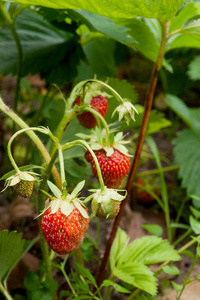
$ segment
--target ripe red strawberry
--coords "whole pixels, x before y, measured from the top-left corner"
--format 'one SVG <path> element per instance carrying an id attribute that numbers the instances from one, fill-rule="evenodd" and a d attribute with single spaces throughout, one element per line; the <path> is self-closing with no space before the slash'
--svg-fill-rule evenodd
<path id="1" fill-rule="evenodd" d="M 148 187 L 148 186 L 143 180 L 139 178 L 136 182 L 139 186 L 136 186 L 136 198 L 139 203 L 144 204 L 149 204 L 155 202 L 155 200 L 153 196 L 149 193 L 141 188 L 142 186 L 146 187 L 144 186 Z M 153 192 L 158 195 L 158 191 Z M 151 187 L 152 189 L 154 188 L 152 187 Z"/>
<path id="2" fill-rule="evenodd" d="M 107 97 L 101 96 L 103 95 L 97 95 L 99 96 L 92 97 L 89 105 L 98 112 L 104 117 L 106 115 L 108 107 Z M 89 112 L 84 112 L 77 116 L 81 125 L 89 129 L 90 129 L 94 128 L 97 124 L 95 117 Z M 75 104 L 79 105 L 80 107 L 80 97 L 79 97 L 75 100 Z"/>
<path id="3" fill-rule="evenodd" d="M 61 206 L 57 211 L 52 213 L 53 208 L 51 207 L 47 209 L 44 213 L 41 218 L 41 228 L 46 241 L 50 246 L 53 250 L 55 252 L 61 255 L 69 253 L 77 249 L 81 244 L 88 228 L 89 222 L 89 217 L 87 209 L 82 206 L 82 210 L 84 210 L 87 217 L 86 219 L 77 207 L 73 204 L 73 208 L 69 216 L 61 212 L 63 210 L 62 206 L 65 201 L 58 199 L 50 202 L 52 203 L 55 201 L 61 201 Z"/>
<path id="4" fill-rule="evenodd" d="M 115 149 L 113 149 L 113 153 L 111 156 L 107 156 L 105 150 L 103 149 L 99 149 L 101 150 L 94 150 L 94 152 L 96 156 L 99 163 L 102 175 L 105 185 L 109 188 L 118 188 L 121 184 L 125 178 L 130 168 L 130 157 L 126 155 Z M 86 160 L 91 163 L 92 170 L 93 174 L 97 177 L 97 173 L 96 166 L 90 152 L 87 151 L 85 155 Z"/>

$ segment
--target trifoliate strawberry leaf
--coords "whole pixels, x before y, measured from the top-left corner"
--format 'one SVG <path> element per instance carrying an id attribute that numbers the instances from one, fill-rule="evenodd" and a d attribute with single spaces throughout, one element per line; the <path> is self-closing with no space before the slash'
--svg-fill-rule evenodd
<path id="1" fill-rule="evenodd" d="M 119 228 L 117 232 L 116 236 L 112 245 L 110 253 L 110 267 L 112 271 L 114 268 L 120 256 L 123 255 L 123 252 L 126 248 L 128 244 L 130 238 L 129 237 L 126 232 L 122 230 Z"/>
<path id="2" fill-rule="evenodd" d="M 52 182 L 48 180 L 47 183 L 49 188 L 56 198 L 60 198 L 62 194 L 61 190 L 54 184 Z"/>
<path id="3" fill-rule="evenodd" d="M 13 231 L 9 233 L 8 230 L 4 230 L 0 232 L 0 281 L 2 281 L 6 280 L 10 272 L 22 256 L 24 252 L 25 240 L 22 239 L 22 233 L 18 234 L 18 233 Z"/>
<path id="4" fill-rule="evenodd" d="M 24 76 L 30 73 L 34 74 L 40 71 L 41 77 L 45 78 L 46 82 L 52 83 L 53 82 L 61 85 L 72 80 L 77 74 L 77 67 L 80 61 L 84 56 L 82 49 L 77 39 L 75 34 L 57 28 L 41 17 L 38 12 L 34 12 L 32 7 L 32 10 L 24 9 L 18 16 L 15 23 L 16 30 L 19 37 L 22 48 L 23 55 L 22 76 Z M 0 30 L 0 35 L 2 43 L 0 45 L 0 72 L 4 74 L 10 74 L 8 73 L 16 74 L 17 66 L 17 48 L 16 46 L 10 30 L 8 27 L 2 28 Z M 67 72 L 66 73 L 66 68 L 71 71 Z"/>
<path id="5" fill-rule="evenodd" d="M 82 181 L 78 183 L 78 184 L 71 193 L 72 198 L 73 197 L 76 197 L 78 194 L 83 188 L 85 184 L 85 180 Z"/>
<path id="6" fill-rule="evenodd" d="M 108 0 L 110 1 L 102 0 L 84 0 L 77 2 L 76 0 L 72 0 L 68 1 L 62 0 L 56 2 L 53 0 L 17 0 L 17 3 L 21 3 L 29 5 L 35 5 L 49 7 L 59 9 L 82 9 L 90 12 L 109 17 L 129 18 L 133 18 L 137 16 L 145 17 L 150 18 L 158 18 L 163 21 L 166 22 L 172 18 L 180 7 L 186 0 L 171 0 L 170 2 L 167 0 L 146 0 L 145 4 L 139 0 L 131 1 L 133 0 L 120 1 L 122 0 Z"/>
<path id="7" fill-rule="evenodd" d="M 180 256 L 176 250 L 171 246 L 167 240 L 163 240 L 159 237 L 155 236 L 146 236 L 135 240 L 128 245 L 126 249 L 123 253 L 123 256 L 120 257 L 118 263 L 120 265 L 125 264 L 131 262 L 137 262 L 142 263 L 147 265 L 155 263 L 163 262 L 164 261 L 169 260 L 173 261 L 180 260 Z"/>
<path id="8" fill-rule="evenodd" d="M 157 291 L 157 285 L 156 280 L 157 280 L 152 271 L 146 266 L 140 263 L 134 262 L 129 262 L 125 265 L 117 265 L 112 271 L 112 275 L 118 278 L 124 282 L 132 285 L 151 294 L 151 295 L 155 295 Z"/>
<path id="9" fill-rule="evenodd" d="M 187 189 L 188 195 L 195 195 L 199 197 L 200 195 L 199 175 L 200 171 L 200 151 L 199 153 L 200 145 L 200 140 L 199 136 L 193 130 L 189 129 L 185 129 L 178 133 L 176 138 L 174 139 L 173 143 L 175 147 L 174 148 L 175 163 L 180 164 L 179 175 L 182 180 L 182 187 Z"/>

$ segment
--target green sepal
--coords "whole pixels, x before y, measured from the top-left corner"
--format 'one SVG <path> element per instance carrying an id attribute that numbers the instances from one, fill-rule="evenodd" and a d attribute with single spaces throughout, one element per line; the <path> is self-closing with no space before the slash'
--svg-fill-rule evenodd
<path id="1" fill-rule="evenodd" d="M 50 181 L 48 179 L 47 182 L 49 188 L 56 198 L 60 198 L 62 195 L 62 193 L 60 189 Z"/>
<path id="2" fill-rule="evenodd" d="M 78 183 L 78 184 L 71 193 L 71 196 L 75 198 L 79 193 L 81 191 L 85 184 L 85 180 L 82 181 Z"/>
<path id="3" fill-rule="evenodd" d="M 74 206 L 78 209 L 84 218 L 89 218 L 89 215 L 88 214 L 82 205 L 78 200 L 74 200 L 73 202 Z"/>

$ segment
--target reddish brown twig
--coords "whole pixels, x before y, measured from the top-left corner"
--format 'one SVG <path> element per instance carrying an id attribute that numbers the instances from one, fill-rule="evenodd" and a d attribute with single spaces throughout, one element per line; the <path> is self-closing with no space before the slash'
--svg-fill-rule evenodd
<path id="1" fill-rule="evenodd" d="M 134 158 L 129 175 L 126 188 L 127 192 L 127 196 L 126 197 L 121 204 L 121 208 L 119 213 L 115 219 L 109 239 L 107 243 L 105 252 L 98 271 L 96 279 L 98 286 L 100 285 L 104 277 L 106 267 L 110 252 L 111 247 L 117 232 L 123 213 L 127 200 L 129 196 L 136 173 L 144 141 L 151 111 L 154 95 L 158 78 L 158 74 L 161 67 L 165 52 L 167 39 L 168 24 L 161 24 L 163 29 L 162 34 L 162 38 L 159 51 L 158 57 L 156 62 L 154 68 L 151 79 L 148 93 L 147 97 L 145 110 L 142 124 L 139 137 L 135 154 Z"/>

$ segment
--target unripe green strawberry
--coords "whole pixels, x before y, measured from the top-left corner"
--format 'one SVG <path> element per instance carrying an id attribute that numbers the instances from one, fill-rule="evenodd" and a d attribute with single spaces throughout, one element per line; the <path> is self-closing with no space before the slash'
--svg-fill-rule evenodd
<path id="1" fill-rule="evenodd" d="M 96 216 L 100 217 L 102 219 L 109 220 L 114 218 L 118 215 L 120 208 L 121 202 L 119 201 L 112 200 L 110 205 L 111 213 L 109 215 L 105 213 L 105 212 L 102 207 L 102 204 L 100 203 L 98 203 L 97 211 L 96 212 Z M 92 203 L 92 207 L 94 205 L 93 201 Z M 93 210 L 93 207 L 92 208 Z"/>
<path id="2" fill-rule="evenodd" d="M 85 212 L 85 218 L 82 214 L 77 208 L 77 207 L 72 204 L 73 206 L 71 213 L 67 216 L 66 213 L 62 213 L 66 201 L 56 199 L 51 202 L 60 201 L 59 208 L 56 212 L 52 212 L 52 208 L 51 207 L 42 215 L 41 220 L 41 228 L 44 236 L 46 240 L 49 245 L 53 250 L 55 252 L 61 255 L 69 253 L 77 249 L 81 244 L 88 228 L 89 222 L 89 217 L 87 209 L 82 207 Z"/>
<path id="3" fill-rule="evenodd" d="M 125 178 L 130 168 L 130 157 L 119 151 L 115 149 L 113 149 L 113 153 L 111 156 L 107 156 L 106 152 L 103 148 L 99 150 L 94 150 L 94 152 L 96 156 L 99 163 L 102 175 L 105 185 L 109 188 L 118 188 L 121 184 Z M 97 171 L 95 163 L 89 151 L 87 151 L 85 155 L 86 160 L 91 163 L 92 171 L 94 175 L 94 176 L 98 177 L 97 175 Z"/>
<path id="4" fill-rule="evenodd" d="M 91 206 L 93 215 L 95 215 L 101 218 L 106 220 L 115 218 L 116 217 L 118 213 L 120 208 L 121 202 L 126 197 L 126 193 L 123 195 L 119 194 L 117 190 L 106 188 L 103 190 L 99 189 L 95 190 L 89 190 L 95 193 L 91 194 L 85 201 L 88 201 L 92 199 L 92 203 Z"/>
<path id="5" fill-rule="evenodd" d="M 6 186 L 4 189 L 4 190 L 8 187 L 10 186 L 16 193 L 22 197 L 27 198 L 28 198 L 32 195 L 34 183 L 38 179 L 34 176 L 32 175 L 37 175 L 37 174 L 32 172 L 28 172 L 24 171 L 25 172 L 19 172 L 13 175 L 6 179 Z"/>
<path id="6" fill-rule="evenodd" d="M 12 187 L 15 192 L 22 197 L 27 198 L 29 198 L 32 194 L 34 185 L 34 181 L 29 181 L 21 180 L 20 182 Z"/>

